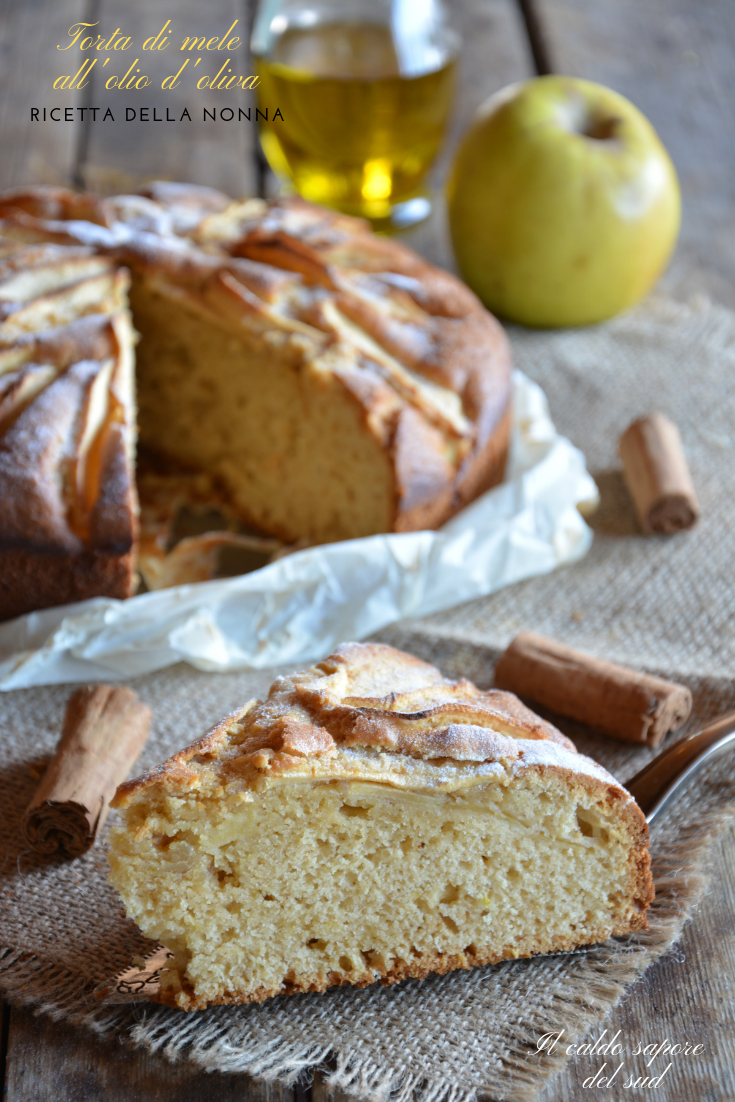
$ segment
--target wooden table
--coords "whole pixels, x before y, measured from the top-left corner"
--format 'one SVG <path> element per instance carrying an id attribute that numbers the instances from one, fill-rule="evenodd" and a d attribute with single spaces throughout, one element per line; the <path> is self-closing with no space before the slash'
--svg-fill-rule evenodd
<path id="1" fill-rule="evenodd" d="M 506 83 L 542 72 L 568 72 L 610 85 L 631 98 L 653 122 L 679 170 L 684 196 L 684 220 L 679 248 L 662 287 L 680 298 L 703 293 L 735 308 L 735 6 L 731 0 L 450 0 L 452 16 L 464 36 L 460 94 L 449 147 L 435 171 L 440 182 L 453 144 L 479 102 Z M 239 105 L 235 93 L 106 92 L 99 79 L 80 91 L 54 93 L 50 88 L 56 75 L 77 72 L 69 52 L 60 51 L 72 23 L 99 21 L 100 31 L 111 34 L 118 26 L 137 43 L 158 32 L 167 18 L 180 34 L 223 34 L 236 19 L 245 36 L 253 13 L 245 0 L 174 0 L 158 9 L 143 0 L 2 0 L 0 7 L 0 188 L 34 182 L 80 185 L 109 192 L 129 190 L 147 178 L 160 177 L 209 184 L 238 196 L 274 187 L 258 159 L 254 126 L 223 120 L 200 122 L 202 110 Z M 704 1037 L 711 1053 L 706 1067 L 677 1062 L 668 1087 L 678 1102 L 731 1102 L 735 1095 L 735 1009 L 732 991 L 735 969 L 735 844 L 731 833 L 717 852 L 710 889 L 697 917 L 672 953 L 649 970 L 612 1016 L 609 1028 L 631 1038 L 656 1027 L 662 1038 Z M 228 1102 L 295 1102 L 310 1093 L 320 1102 L 326 1092 L 318 1079 L 307 1091 L 262 1086 L 245 1077 L 206 1074 L 128 1049 L 117 1041 L 102 1041 L 47 1017 L 4 1007 L 0 1040 L 0 1061 L 7 1102 L 134 1102 Z M 588 1096 L 581 1086 L 593 1065 L 579 1057 L 545 1093 L 544 1102 Z M 409 238 L 429 259 L 452 266 L 440 214 Z M 100 121 L 108 105 L 117 117 L 128 107 L 179 115 L 184 106 L 194 107 L 192 122 L 130 122 L 124 126 Z M 72 122 L 32 121 L 31 107 L 70 107 Z M 167 76 L 167 55 L 145 56 L 146 72 Z M 242 72 L 250 71 L 245 53 L 238 52 Z M 104 74 L 116 71 L 114 57 Z"/>

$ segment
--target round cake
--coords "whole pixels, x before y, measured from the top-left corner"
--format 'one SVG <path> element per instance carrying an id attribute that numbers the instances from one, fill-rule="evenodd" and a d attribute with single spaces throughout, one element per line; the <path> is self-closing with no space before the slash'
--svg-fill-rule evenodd
<path id="1" fill-rule="evenodd" d="M 374 234 L 365 223 L 293 199 L 233 201 L 211 189 L 155 182 L 138 194 L 105 198 L 52 188 L 17 190 L 0 196 L 0 392 L 0 434 L 0 617 L 96 595 L 128 596 L 133 584 L 137 513 L 131 479 L 134 432 L 147 451 L 184 470 L 204 472 L 215 482 L 240 520 L 284 541 L 313 543 L 436 527 L 503 477 L 510 427 L 511 359 L 502 328 L 462 283 L 397 242 Z M 115 330 L 115 349 L 87 345 L 94 326 Z M 139 336 L 136 347 L 137 416 L 131 371 L 118 366 L 133 361 L 130 316 Z M 45 570 L 47 583 L 37 589 L 31 579 Z M 102 511 L 117 524 L 93 524 Z"/>

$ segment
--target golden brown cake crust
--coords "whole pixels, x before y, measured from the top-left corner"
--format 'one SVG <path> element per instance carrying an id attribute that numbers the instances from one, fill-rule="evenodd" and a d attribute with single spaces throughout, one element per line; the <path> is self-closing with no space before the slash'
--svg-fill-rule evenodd
<path id="1" fill-rule="evenodd" d="M 226 746 L 237 748 L 232 769 L 257 781 L 258 774 L 326 775 L 335 769 L 338 747 L 360 747 L 427 761 L 438 759 L 477 762 L 498 760 L 513 761 L 522 757 L 522 742 L 546 742 L 574 755 L 599 777 L 618 785 L 601 767 L 578 755 L 573 743 L 557 729 L 527 708 L 514 694 L 496 690 L 482 691 L 466 680 L 450 681 L 429 663 L 384 644 L 345 643 L 321 663 L 305 671 L 276 679 L 265 701 L 251 701 L 221 721 L 195 743 L 182 750 L 154 770 L 119 786 L 112 806 L 123 808 L 149 788 L 162 786 L 172 791 L 183 782 L 198 786 L 198 775 L 189 768 L 189 762 L 200 763 Z M 368 778 L 394 779 L 394 759 L 381 757 Z M 343 776 L 357 776 L 361 766 L 340 763 L 338 771 Z M 410 691 L 400 692 L 402 685 L 411 685 Z"/>
<path id="2" fill-rule="evenodd" d="M 89 249 L 131 267 L 135 277 L 172 293 L 184 293 L 187 306 L 241 331 L 243 322 L 259 333 L 296 333 L 307 358 L 322 358 L 362 411 L 364 431 L 379 440 L 393 467 L 395 488 L 390 529 L 401 532 L 439 526 L 476 496 L 503 479 L 510 429 L 511 363 L 509 345 L 502 329 L 458 278 L 437 269 L 400 243 L 376 236 L 364 222 L 330 212 L 293 198 L 267 205 L 256 199 L 235 204 L 213 190 L 157 182 L 146 187 L 143 194 L 106 199 L 49 188 L 22 189 L 0 195 L 0 220 L 6 234 L 27 241 L 49 241 Z M 289 539 L 295 534 L 272 527 L 273 534 Z"/>
<path id="3" fill-rule="evenodd" d="M 416 960 L 397 962 L 387 969 L 373 964 L 372 971 L 378 974 L 356 979 L 353 972 L 330 971 L 322 979 L 303 982 L 293 975 L 285 977 L 279 987 L 262 987 L 253 992 L 241 990 L 229 991 L 219 997 L 205 998 L 198 996 L 184 976 L 179 990 L 163 987 L 150 997 L 152 1002 L 190 1011 L 199 1010 L 216 1005 L 238 1005 L 260 1003 L 275 996 L 305 993 L 323 993 L 335 986 L 366 987 L 377 981 L 382 986 L 390 986 L 408 979 L 422 980 L 431 975 L 443 975 L 455 970 L 463 970 L 546 953 L 561 953 L 592 944 L 602 939 L 593 937 L 583 940 L 573 937 L 551 943 L 543 938 L 528 938 L 525 944 L 512 946 L 503 952 L 466 951 L 456 954 L 444 953 L 428 954 Z M 640 922 L 613 931 L 613 936 L 626 934 L 646 928 L 645 916 L 641 913 Z"/>
<path id="4" fill-rule="evenodd" d="M 152 787 L 173 791 L 183 782 L 193 789 L 200 787 L 209 760 L 219 754 L 220 768 L 257 783 L 260 775 L 335 776 L 406 783 L 396 772 L 397 754 L 415 760 L 411 784 L 422 778 L 420 763 L 441 760 L 476 762 L 498 761 L 578 772 L 579 783 L 603 786 L 611 797 L 631 805 L 633 818 L 646 822 L 637 806 L 615 779 L 598 764 L 578 753 L 573 743 L 547 721 L 536 715 L 512 693 L 497 690 L 481 691 L 468 680 L 450 681 L 429 663 L 384 644 L 345 643 L 324 661 L 302 672 L 276 679 L 265 701 L 250 701 L 215 725 L 204 736 L 151 771 L 120 786 L 111 806 L 124 808 Z M 366 773 L 364 763 L 341 759 L 339 750 L 358 747 L 379 752 Z"/>
<path id="5" fill-rule="evenodd" d="M 119 554 L 90 551 L 69 554 L 27 550 L 0 549 L 0 619 L 11 619 L 39 608 L 48 608 L 84 600 L 101 594 L 114 598 L 124 599 L 130 597 L 135 570 L 133 551 Z"/>
<path id="6" fill-rule="evenodd" d="M 36 609 L 102 595 L 129 597 L 133 586 L 137 511 L 133 466 L 134 437 L 132 331 L 125 305 L 127 273 L 116 264 L 85 248 L 22 243 L 0 239 L 0 620 Z"/>

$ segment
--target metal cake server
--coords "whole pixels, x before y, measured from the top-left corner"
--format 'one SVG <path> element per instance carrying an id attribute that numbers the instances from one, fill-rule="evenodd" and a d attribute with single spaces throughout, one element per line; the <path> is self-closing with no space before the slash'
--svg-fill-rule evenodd
<path id="1" fill-rule="evenodd" d="M 712 759 L 729 750 L 735 749 L 735 712 L 730 712 L 719 717 L 703 729 L 679 740 L 665 749 L 629 781 L 625 783 L 625 787 L 635 799 L 651 825 L 664 809 L 679 795 L 682 788 Z"/>

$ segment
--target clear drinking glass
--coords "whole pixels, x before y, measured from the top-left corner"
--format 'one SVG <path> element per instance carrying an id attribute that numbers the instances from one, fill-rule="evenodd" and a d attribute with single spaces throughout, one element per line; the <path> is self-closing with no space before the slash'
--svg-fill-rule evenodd
<path id="1" fill-rule="evenodd" d="M 443 140 L 453 98 L 460 38 L 450 29 L 441 0 L 261 0 L 254 25 L 251 47 L 260 81 L 258 93 L 260 111 L 268 110 L 268 121 L 260 120 L 262 147 L 273 170 L 308 200 L 370 219 L 376 228 L 405 227 L 426 218 L 431 208 L 425 178 Z M 272 118 L 277 109 L 283 117 Z"/>

